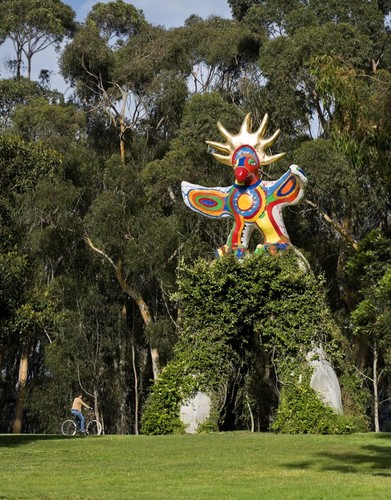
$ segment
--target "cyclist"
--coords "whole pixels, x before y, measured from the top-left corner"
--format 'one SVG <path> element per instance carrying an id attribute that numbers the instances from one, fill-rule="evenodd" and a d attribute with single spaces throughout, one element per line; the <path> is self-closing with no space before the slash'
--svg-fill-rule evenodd
<path id="1" fill-rule="evenodd" d="M 82 407 L 83 406 L 88 409 L 93 409 L 85 403 L 82 399 L 82 394 L 78 394 L 75 398 L 72 404 L 72 407 L 71 412 L 79 421 L 80 429 L 81 433 L 85 434 L 85 420 L 84 416 L 81 411 Z"/>

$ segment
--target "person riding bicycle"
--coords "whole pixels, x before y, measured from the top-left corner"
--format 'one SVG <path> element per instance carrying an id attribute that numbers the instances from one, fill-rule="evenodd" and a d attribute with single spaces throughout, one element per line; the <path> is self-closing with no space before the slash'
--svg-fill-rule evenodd
<path id="1" fill-rule="evenodd" d="M 85 420 L 84 416 L 81 411 L 82 407 L 83 406 L 88 409 L 93 409 L 85 403 L 82 399 L 82 394 L 78 394 L 80 395 L 76 396 L 72 404 L 72 406 L 71 413 L 79 420 L 80 430 L 84 435 L 85 431 Z"/>

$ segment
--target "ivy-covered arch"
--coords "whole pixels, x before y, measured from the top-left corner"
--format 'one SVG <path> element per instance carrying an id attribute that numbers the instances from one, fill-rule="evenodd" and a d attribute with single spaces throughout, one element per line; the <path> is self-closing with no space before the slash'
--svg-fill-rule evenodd
<path id="1" fill-rule="evenodd" d="M 305 384 L 306 390 L 301 408 L 305 411 L 305 398 L 318 401 L 309 405 L 309 411 L 322 411 L 326 408 L 309 386 L 308 377 L 310 370 L 306 361 L 306 354 L 320 343 L 331 357 L 338 361 L 340 334 L 326 303 L 322 279 L 300 268 L 295 252 L 284 252 L 277 256 L 264 255 L 249 257 L 239 262 L 233 255 L 211 262 L 200 260 L 190 267 L 183 265 L 179 274 L 179 290 L 175 298 L 180 302 L 180 330 L 174 358 L 163 371 L 150 396 L 143 415 L 143 432 L 155 434 L 169 433 L 184 430 L 179 415 L 180 404 L 198 391 L 206 392 L 212 399 L 212 410 L 209 422 L 201 427 L 216 430 L 253 429 L 261 431 L 268 430 L 278 411 L 280 400 L 285 403 L 280 407 L 287 414 L 278 416 L 278 431 L 285 431 L 284 419 L 289 417 L 286 398 L 280 396 L 287 386 Z M 329 420 L 319 432 L 344 431 L 337 420 L 342 418 L 331 410 L 327 414 Z M 306 432 L 317 432 L 315 418 L 314 426 Z M 288 430 L 294 432 L 296 426 L 290 425 Z"/>

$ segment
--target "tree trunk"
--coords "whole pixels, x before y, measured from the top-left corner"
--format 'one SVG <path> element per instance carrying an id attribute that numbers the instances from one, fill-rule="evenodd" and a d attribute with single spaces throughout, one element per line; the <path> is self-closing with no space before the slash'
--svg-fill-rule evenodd
<path id="1" fill-rule="evenodd" d="M 353 341 L 357 354 L 356 361 L 356 365 L 357 369 L 363 372 L 367 366 L 367 362 L 369 346 L 368 336 L 364 333 L 356 336 Z"/>
<path id="2" fill-rule="evenodd" d="M 32 65 L 31 64 L 32 55 L 31 54 L 27 54 L 28 70 L 28 74 L 27 76 L 28 80 L 31 80 Z"/>
<path id="3" fill-rule="evenodd" d="M 378 385 L 379 382 L 378 377 L 377 367 L 378 361 L 378 352 L 377 339 L 374 343 L 373 364 L 373 375 L 374 397 L 374 420 L 375 432 L 380 432 L 379 417 L 379 408 Z"/>
<path id="4" fill-rule="evenodd" d="M 119 121 L 119 128 L 120 128 L 119 132 L 120 150 L 120 154 L 121 160 L 124 164 L 125 160 L 125 144 L 124 140 L 125 128 L 124 116 L 120 114 Z"/>
<path id="5" fill-rule="evenodd" d="M 116 363 L 116 373 L 119 415 L 117 419 L 116 427 L 118 432 L 122 434 L 126 434 L 128 430 L 127 425 L 127 389 L 126 385 L 127 355 L 128 353 L 126 336 L 128 335 L 128 328 L 126 319 L 127 315 L 127 310 L 126 305 L 123 305 L 122 312 L 122 323 L 119 336 L 118 343 L 119 360 Z"/>
<path id="6" fill-rule="evenodd" d="M 85 237 L 85 240 L 90 247 L 96 252 L 105 257 L 115 269 L 117 279 L 123 291 L 134 300 L 138 307 L 145 325 L 151 325 L 153 322 L 148 306 L 136 289 L 128 285 L 124 278 L 122 270 L 122 264 L 120 260 L 117 265 L 113 261 L 106 253 L 94 246 L 94 245 L 89 237 Z M 154 380 L 157 379 L 160 371 L 159 350 L 155 347 L 150 346 L 150 350 Z"/>
<path id="7" fill-rule="evenodd" d="M 18 45 L 17 44 L 16 55 L 17 53 L 16 72 L 16 76 L 18 80 L 21 76 L 22 60 L 23 51 L 22 53 L 22 46 Z"/>
<path id="8" fill-rule="evenodd" d="M 102 425 L 102 434 L 104 434 L 104 427 L 105 429 L 104 423 L 103 414 L 101 414 L 98 402 L 98 391 L 96 387 L 94 387 L 93 391 L 94 407 L 94 411 L 95 417 Z"/>
<path id="9" fill-rule="evenodd" d="M 144 301 L 141 296 L 135 297 L 135 301 L 139 309 L 145 324 L 146 325 L 150 325 L 153 321 L 151 316 L 147 305 Z M 159 352 L 157 348 L 150 346 L 150 351 L 152 364 L 152 368 L 154 380 L 157 379 L 160 371 Z"/>
<path id="10" fill-rule="evenodd" d="M 139 433 L 139 421 L 138 417 L 139 407 L 139 397 L 138 378 L 136 362 L 135 349 L 134 342 L 132 338 L 132 347 L 131 345 L 132 353 L 132 365 L 134 376 L 134 389 L 135 393 L 134 406 L 134 432 L 137 436 Z"/>
<path id="11" fill-rule="evenodd" d="M 30 349 L 30 343 L 28 342 L 23 348 L 20 361 L 19 370 L 16 404 L 15 415 L 12 428 L 14 433 L 22 433 L 23 415 L 23 410 L 25 397 L 26 387 L 28 375 L 28 369 Z"/>
<path id="12" fill-rule="evenodd" d="M 122 270 L 122 265 L 120 261 L 116 267 L 116 273 L 119 284 L 120 283 L 122 290 L 130 296 L 135 302 L 138 307 L 145 325 L 150 325 L 153 321 L 147 305 L 139 293 L 133 288 L 128 286 L 123 277 Z M 159 352 L 157 348 L 150 346 L 150 350 L 152 365 L 153 375 L 155 381 L 157 379 L 160 371 Z"/>

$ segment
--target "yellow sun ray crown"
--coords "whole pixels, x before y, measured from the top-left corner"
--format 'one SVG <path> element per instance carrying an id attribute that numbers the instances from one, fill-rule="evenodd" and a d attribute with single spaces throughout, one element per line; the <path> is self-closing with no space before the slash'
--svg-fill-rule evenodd
<path id="1" fill-rule="evenodd" d="M 232 160 L 232 155 L 237 148 L 243 145 L 248 145 L 253 147 L 257 153 L 260 161 L 260 165 L 266 165 L 276 161 L 285 155 L 285 153 L 281 153 L 274 155 L 267 155 L 266 149 L 273 145 L 280 134 L 280 129 L 277 129 L 271 137 L 265 138 L 268 121 L 268 114 L 265 114 L 260 126 L 256 132 L 251 132 L 252 126 L 251 114 L 249 112 L 244 119 L 238 134 L 234 135 L 227 131 L 223 125 L 218 121 L 217 125 L 222 135 L 228 142 L 222 143 L 211 141 L 205 141 L 209 146 L 219 153 L 211 153 L 215 159 L 224 164 L 234 167 Z"/>

